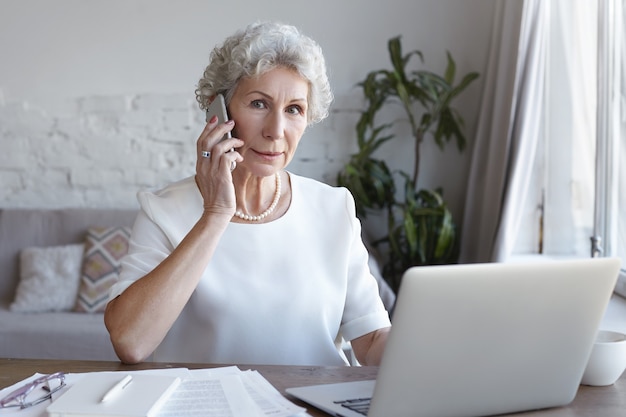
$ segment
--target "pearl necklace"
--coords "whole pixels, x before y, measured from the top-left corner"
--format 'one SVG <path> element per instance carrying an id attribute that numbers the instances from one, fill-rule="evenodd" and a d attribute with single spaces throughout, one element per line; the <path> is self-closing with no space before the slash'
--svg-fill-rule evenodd
<path id="1" fill-rule="evenodd" d="M 239 218 L 243 220 L 250 221 L 259 221 L 270 215 L 276 207 L 279 201 L 281 194 L 281 179 L 280 174 L 278 171 L 275 175 L 276 181 L 276 191 L 272 202 L 268 209 L 267 209 L 262 213 L 258 215 L 253 215 L 245 214 L 241 211 L 237 210 L 234 215 Z"/>

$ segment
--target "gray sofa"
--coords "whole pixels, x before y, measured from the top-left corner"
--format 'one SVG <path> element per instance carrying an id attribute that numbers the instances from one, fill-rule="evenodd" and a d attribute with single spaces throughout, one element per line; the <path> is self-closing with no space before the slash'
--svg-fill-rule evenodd
<path id="1" fill-rule="evenodd" d="M 28 247 L 46 247 L 76 243 L 83 243 L 87 229 L 93 227 L 132 226 L 137 210 L 93 209 L 69 209 L 47 210 L 25 209 L 0 209 L 0 357 L 11 358 L 42 358 L 96 360 L 117 360 L 103 322 L 103 313 L 84 313 L 67 311 L 34 313 L 18 313 L 9 309 L 19 282 L 19 254 L 22 249 Z"/>
<path id="2" fill-rule="evenodd" d="M 102 313 L 87 313 L 68 311 L 29 313 L 21 313 L 9 310 L 20 279 L 19 260 L 20 250 L 29 247 L 49 247 L 84 242 L 87 229 L 96 226 L 101 227 L 132 226 L 137 210 L 97 209 L 53 209 L 47 210 L 25 209 L 2 209 L 0 216 L 0 357 L 11 358 L 71 359 L 92 360 L 117 360 L 104 325 Z M 380 295 L 389 310 L 395 301 L 395 296 L 381 276 L 376 261 L 372 258 L 369 265 L 379 282 Z"/>

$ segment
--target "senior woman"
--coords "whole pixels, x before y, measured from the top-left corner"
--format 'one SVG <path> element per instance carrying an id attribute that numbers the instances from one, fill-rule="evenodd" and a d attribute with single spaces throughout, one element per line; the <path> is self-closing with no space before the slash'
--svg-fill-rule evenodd
<path id="1" fill-rule="evenodd" d="M 128 255 L 124 259 L 119 281 L 113 286 L 104 317 L 115 351 L 123 363 L 136 363 L 149 358 L 159 361 L 312 365 L 337 365 L 347 363 L 340 347 L 340 339 L 350 340 L 357 359 L 363 364 L 379 364 L 391 322 L 379 296 L 377 284 L 368 268 L 368 254 L 362 242 L 353 199 L 346 189 L 333 187 L 286 171 L 307 126 L 326 118 L 332 97 L 320 46 L 292 26 L 274 23 L 255 23 L 231 36 L 214 49 L 195 94 L 201 108 L 205 110 L 218 93 L 225 95 L 230 119 L 221 125 L 213 116 L 197 139 L 196 175 L 157 190 L 138 193 L 141 208 L 133 228 Z M 232 132 L 232 138 L 220 141 L 226 132 Z"/>

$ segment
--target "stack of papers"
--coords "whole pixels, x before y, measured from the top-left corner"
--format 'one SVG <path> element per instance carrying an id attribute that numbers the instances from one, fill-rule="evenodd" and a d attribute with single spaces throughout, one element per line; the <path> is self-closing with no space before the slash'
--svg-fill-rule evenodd
<path id="1" fill-rule="evenodd" d="M 185 378 L 177 389 L 161 409 L 157 416 L 163 417 L 230 416 L 236 417 L 243 416 L 258 417 L 265 416 L 280 417 L 305 416 L 305 409 L 297 406 L 284 397 L 257 371 L 241 371 L 236 367 L 228 367 L 205 370 L 190 370 L 191 377 Z"/>
<path id="2" fill-rule="evenodd" d="M 66 374 L 66 387 L 53 396 L 52 402 L 48 401 L 22 410 L 18 408 L 2 409 L 1 415 L 18 415 L 22 417 L 49 417 L 47 409 L 51 406 L 74 386 L 80 384 L 83 379 L 88 381 L 95 374 L 101 375 L 110 374 L 116 376 L 111 380 L 120 380 L 126 375 L 164 375 L 179 378 L 180 382 L 161 404 L 149 410 L 148 417 L 209 417 L 213 416 L 252 417 L 270 416 L 275 417 L 303 417 L 308 415 L 305 409 L 296 405 L 285 398 L 257 371 L 241 371 L 237 366 L 216 368 L 191 370 L 185 368 L 163 369 L 140 371 L 76 373 Z M 0 398 L 15 389 L 42 375 L 36 374 L 31 377 L 0 391 Z M 70 415 L 77 417 L 91 417 L 95 415 L 85 408 L 84 412 Z M 99 413 L 98 417 L 126 417 L 132 414 L 128 413 L 104 415 Z M 104 393 L 99 387 L 98 392 L 94 394 L 94 398 L 101 398 Z M 64 413 L 57 406 L 56 411 L 50 415 L 60 415 Z"/>

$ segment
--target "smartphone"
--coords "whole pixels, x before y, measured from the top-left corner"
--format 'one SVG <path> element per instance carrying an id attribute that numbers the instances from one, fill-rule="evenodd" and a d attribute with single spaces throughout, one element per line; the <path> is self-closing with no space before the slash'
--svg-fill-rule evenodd
<path id="1" fill-rule="evenodd" d="M 208 108 L 206 112 L 206 123 L 215 115 L 217 116 L 218 120 L 218 124 L 222 124 L 228 120 L 227 110 L 224 97 L 222 94 L 218 94 L 211 103 Z M 231 133 L 229 130 L 224 136 L 221 140 L 224 140 L 231 137 Z"/>

